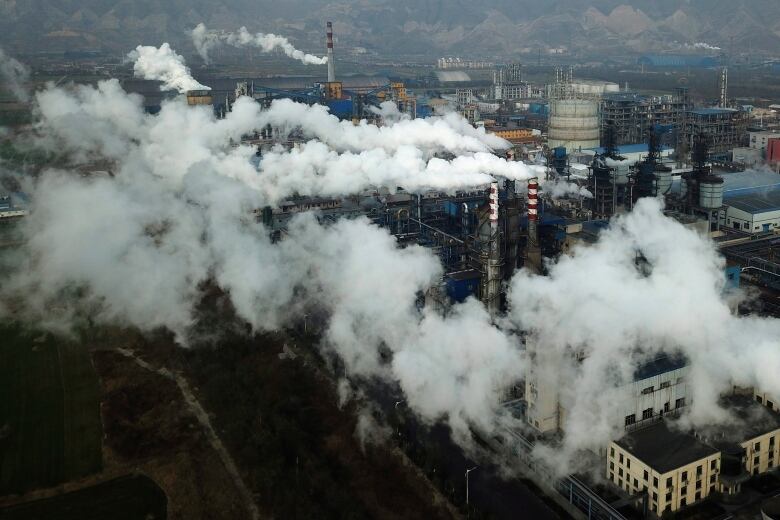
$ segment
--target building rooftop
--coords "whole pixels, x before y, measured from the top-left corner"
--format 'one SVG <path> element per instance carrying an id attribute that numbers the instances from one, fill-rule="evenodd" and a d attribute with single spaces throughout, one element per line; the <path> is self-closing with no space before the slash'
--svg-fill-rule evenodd
<path id="1" fill-rule="evenodd" d="M 746 171 L 744 172 L 737 172 L 720 174 L 724 181 L 724 198 L 727 199 L 738 196 L 776 190 L 780 190 L 780 175 L 769 171 Z"/>
<path id="2" fill-rule="evenodd" d="M 662 420 L 648 427 L 639 429 L 629 433 L 616 442 L 621 447 L 650 467 L 655 471 L 662 474 L 717 453 L 717 450 L 703 443 L 692 435 L 671 429 L 667 426 L 666 421 Z"/>
<path id="3" fill-rule="evenodd" d="M 736 109 L 724 108 L 720 108 L 713 107 L 709 108 L 704 108 L 694 109 L 689 112 L 696 115 L 715 115 L 728 114 L 736 112 Z"/>
<path id="4" fill-rule="evenodd" d="M 728 198 L 726 204 L 731 207 L 741 210 L 753 215 L 775 211 L 780 211 L 780 190 L 774 190 L 765 192 L 749 194 Z"/>
<path id="5" fill-rule="evenodd" d="M 640 381 L 646 379 L 665 373 L 685 367 L 688 363 L 687 359 L 681 356 L 671 356 L 665 355 L 641 364 L 635 371 L 634 376 L 634 381 Z"/>

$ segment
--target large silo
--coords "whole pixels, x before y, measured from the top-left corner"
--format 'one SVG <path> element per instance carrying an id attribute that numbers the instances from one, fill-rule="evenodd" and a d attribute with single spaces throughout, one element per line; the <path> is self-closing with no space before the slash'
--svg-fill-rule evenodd
<path id="1" fill-rule="evenodd" d="M 550 148 L 565 147 L 569 152 L 581 149 L 596 148 L 600 143 L 599 116 L 599 104 L 597 100 L 564 98 L 562 99 L 551 99 L 550 104 L 550 110 L 548 134 L 548 144 Z"/>

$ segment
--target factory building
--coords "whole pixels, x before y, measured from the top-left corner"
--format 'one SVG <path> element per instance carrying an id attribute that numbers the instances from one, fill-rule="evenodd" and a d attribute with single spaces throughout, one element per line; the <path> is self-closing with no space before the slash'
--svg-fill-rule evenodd
<path id="1" fill-rule="evenodd" d="M 673 138 L 682 130 L 687 112 L 692 107 L 687 88 L 678 88 L 674 95 L 656 96 L 646 96 L 631 92 L 606 93 L 601 102 L 601 138 L 603 143 L 608 128 L 612 128 L 615 135 L 615 141 L 617 145 L 626 145 L 644 142 L 647 128 L 651 126 L 660 126 L 666 128 L 669 136 Z M 673 146 L 676 142 L 666 143 Z"/>
<path id="2" fill-rule="evenodd" d="M 756 400 L 751 395 L 740 391 L 722 398 L 720 404 L 738 418 L 736 422 L 688 432 L 681 431 L 663 421 L 658 421 L 631 431 L 608 447 L 606 461 L 606 473 L 608 480 L 629 494 L 646 493 L 650 512 L 657 516 L 680 509 L 700 501 L 717 491 L 727 501 L 740 494 L 742 485 L 750 478 L 776 469 L 780 458 L 780 414 L 760 404 L 763 394 L 756 394 Z"/>
<path id="3" fill-rule="evenodd" d="M 506 65 L 502 65 L 496 68 L 493 73 L 492 98 L 499 101 L 525 99 L 529 97 L 529 85 L 522 78 L 522 69 L 520 63 L 513 63 Z"/>
<path id="4" fill-rule="evenodd" d="M 773 231 L 780 228 L 780 190 L 760 195 L 744 195 L 731 198 L 725 201 L 726 209 L 721 215 L 721 225 L 753 233 Z"/>
<path id="5" fill-rule="evenodd" d="M 669 428 L 663 420 L 651 426 L 633 431 L 609 445 L 607 456 L 607 479 L 629 494 L 647 492 L 650 512 L 658 516 L 667 512 L 673 512 L 703 499 L 717 490 L 720 467 L 720 454 L 718 450 L 705 444 L 692 435 Z"/>
<path id="6" fill-rule="evenodd" d="M 727 157 L 733 148 L 747 145 L 748 136 L 747 132 L 748 114 L 740 110 L 728 108 L 701 108 L 688 111 L 682 136 L 690 146 L 697 136 L 703 136 L 706 140 L 711 156 L 716 157 Z"/>

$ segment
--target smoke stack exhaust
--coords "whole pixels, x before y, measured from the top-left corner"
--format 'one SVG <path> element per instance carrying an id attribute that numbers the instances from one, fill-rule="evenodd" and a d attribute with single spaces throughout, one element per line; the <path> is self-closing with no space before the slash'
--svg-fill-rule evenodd
<path id="1" fill-rule="evenodd" d="M 336 82 L 335 73 L 335 68 L 333 48 L 333 37 L 332 22 L 328 21 L 327 24 L 327 47 L 328 69 L 328 82 Z"/>

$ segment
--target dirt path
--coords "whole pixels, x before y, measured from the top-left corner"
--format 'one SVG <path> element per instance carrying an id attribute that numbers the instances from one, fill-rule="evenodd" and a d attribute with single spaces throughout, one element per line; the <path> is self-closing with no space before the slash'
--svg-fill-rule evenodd
<path id="1" fill-rule="evenodd" d="M 190 411 L 199 422 L 211 445 L 219 457 L 244 501 L 246 508 L 250 511 L 252 520 L 259 520 L 261 515 L 250 491 L 244 482 L 233 459 L 216 433 L 212 425 L 208 414 L 194 395 L 186 379 L 179 374 L 171 371 L 164 367 L 156 368 L 139 357 L 131 350 L 124 348 L 117 348 L 116 351 L 122 355 L 133 360 L 138 365 L 143 368 L 175 382 L 180 390 Z"/>

